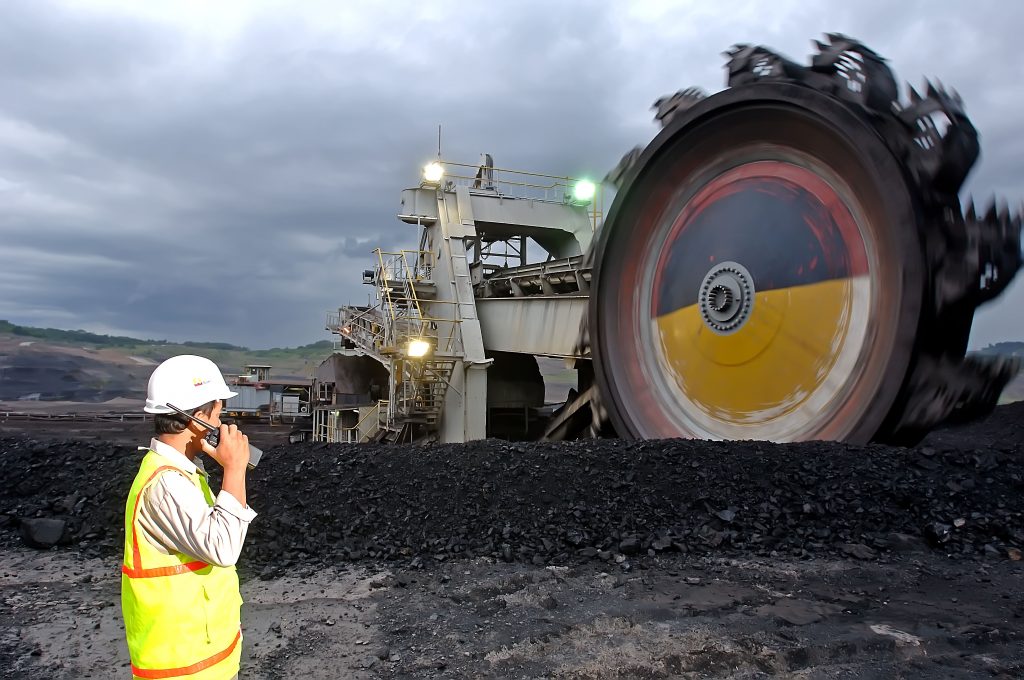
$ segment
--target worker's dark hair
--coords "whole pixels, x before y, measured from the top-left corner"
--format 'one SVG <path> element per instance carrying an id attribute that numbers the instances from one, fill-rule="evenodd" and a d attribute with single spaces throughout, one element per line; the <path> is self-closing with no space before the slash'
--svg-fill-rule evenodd
<path id="1" fill-rule="evenodd" d="M 157 436 L 165 434 L 177 434 L 183 432 L 187 427 L 190 421 L 182 415 L 175 413 L 169 414 L 158 414 L 154 416 L 154 431 Z M 198 417 L 200 413 L 210 415 L 219 400 L 214 400 L 192 410 L 191 414 Z"/>

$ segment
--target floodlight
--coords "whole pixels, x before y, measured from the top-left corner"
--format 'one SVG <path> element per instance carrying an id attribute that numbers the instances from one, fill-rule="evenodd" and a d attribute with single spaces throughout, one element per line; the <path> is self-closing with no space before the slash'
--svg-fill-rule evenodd
<path id="1" fill-rule="evenodd" d="M 423 176 L 425 181 L 432 184 L 439 184 L 444 175 L 444 168 L 439 162 L 431 162 L 424 167 Z"/>
<path id="2" fill-rule="evenodd" d="M 414 339 L 409 342 L 407 350 L 407 356 L 414 358 L 419 358 L 424 356 L 430 351 L 430 345 L 427 341 L 420 339 Z"/>

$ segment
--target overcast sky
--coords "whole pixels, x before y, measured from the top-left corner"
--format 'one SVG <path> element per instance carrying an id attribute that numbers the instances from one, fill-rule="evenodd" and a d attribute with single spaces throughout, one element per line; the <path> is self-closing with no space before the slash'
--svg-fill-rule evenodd
<path id="1" fill-rule="evenodd" d="M 805 0 L 657 2 L 307 2 L 108 0 L 1 0 L 0 21 L 0 318 L 19 324 L 178 340 L 226 341 L 255 348 L 293 346 L 331 337 L 322 328 L 328 310 L 367 299 L 358 277 L 375 245 L 415 247 L 414 228 L 396 221 L 400 189 L 417 184 L 420 167 L 436 153 L 437 124 L 444 125 L 444 157 L 472 162 L 488 151 L 498 166 L 577 176 L 603 176 L 631 146 L 647 143 L 656 131 L 649 108 L 656 98 L 694 84 L 713 92 L 724 88 L 723 50 L 738 42 L 766 44 L 805 64 L 814 38 L 829 30 L 853 35 L 888 58 L 901 83 L 935 76 L 959 90 L 981 135 L 982 155 L 966 188 L 977 195 L 999 194 L 1018 204 L 1024 197 L 1024 52 L 1019 48 L 1024 2 L 809 2 Z M 1002 340 L 1024 340 L 1024 275 L 1002 298 L 976 316 L 972 347 Z"/>

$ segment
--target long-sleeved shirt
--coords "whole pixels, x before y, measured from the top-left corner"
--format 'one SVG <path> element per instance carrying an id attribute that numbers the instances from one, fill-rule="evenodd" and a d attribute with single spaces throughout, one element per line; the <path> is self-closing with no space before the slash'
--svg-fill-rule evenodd
<path id="1" fill-rule="evenodd" d="M 202 491 L 183 475 L 169 472 L 161 475 L 143 492 L 138 513 L 139 536 L 168 554 L 175 552 L 184 553 L 214 565 L 225 567 L 234 565 L 237 561 L 250 523 L 257 515 L 251 508 L 242 505 L 230 492 L 220 490 L 212 507 L 208 505 Z M 207 474 L 200 461 L 193 462 L 171 446 L 154 438 L 148 448 L 166 459 L 166 463 L 188 473 L 200 472 L 205 478 Z"/>

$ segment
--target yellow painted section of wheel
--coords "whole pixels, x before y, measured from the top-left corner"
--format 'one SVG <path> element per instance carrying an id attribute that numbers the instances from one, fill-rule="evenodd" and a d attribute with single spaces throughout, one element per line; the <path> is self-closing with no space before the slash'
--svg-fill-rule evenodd
<path id="1" fill-rule="evenodd" d="M 715 333 L 702 321 L 698 305 L 691 305 L 655 318 L 656 332 L 665 366 L 684 398 L 713 419 L 736 424 L 760 424 L 784 416 L 802 406 L 834 376 L 834 384 L 846 376 L 836 375 L 837 363 L 850 329 L 856 291 L 856 278 L 843 278 L 806 285 L 757 292 L 750 317 L 742 327 L 727 336 Z"/>

